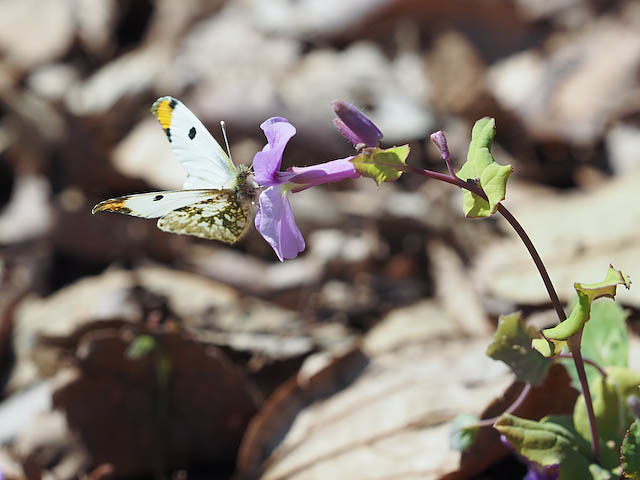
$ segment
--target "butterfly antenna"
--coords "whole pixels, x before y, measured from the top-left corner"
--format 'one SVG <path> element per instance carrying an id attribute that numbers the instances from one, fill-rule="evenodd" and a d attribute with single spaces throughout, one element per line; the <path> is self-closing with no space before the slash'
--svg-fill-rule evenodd
<path id="1" fill-rule="evenodd" d="M 229 145 L 228 138 L 227 139 L 226 125 L 224 121 L 220 121 L 221 128 L 223 133 L 223 136 L 229 159 L 232 160 L 232 158 Z"/>

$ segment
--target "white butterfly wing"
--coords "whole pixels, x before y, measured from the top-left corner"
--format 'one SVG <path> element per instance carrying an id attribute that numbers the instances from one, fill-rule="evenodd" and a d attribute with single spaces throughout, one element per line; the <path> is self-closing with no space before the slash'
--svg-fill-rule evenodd
<path id="1" fill-rule="evenodd" d="M 250 225 L 250 204 L 239 200 L 234 192 L 226 191 L 218 191 L 208 198 L 198 203 L 186 206 L 170 212 L 159 219 L 157 225 L 161 230 L 174 233 L 196 236 L 201 238 L 218 240 L 230 244 L 236 243 L 244 234 Z"/>
<path id="2" fill-rule="evenodd" d="M 181 101 L 169 96 L 158 98 L 152 106 L 151 110 L 154 115 L 158 119 L 168 138 L 175 156 L 188 174 L 183 189 L 232 189 L 236 186 L 238 170 L 218 143 L 195 115 Z"/>
<path id="3" fill-rule="evenodd" d="M 99 203 L 92 209 L 92 213 L 104 211 L 115 212 L 138 217 L 149 218 L 156 218 L 161 217 L 173 211 L 184 207 L 202 202 L 218 195 L 220 191 L 216 190 L 207 189 L 205 190 L 191 190 L 161 191 L 127 195 L 106 200 Z"/>

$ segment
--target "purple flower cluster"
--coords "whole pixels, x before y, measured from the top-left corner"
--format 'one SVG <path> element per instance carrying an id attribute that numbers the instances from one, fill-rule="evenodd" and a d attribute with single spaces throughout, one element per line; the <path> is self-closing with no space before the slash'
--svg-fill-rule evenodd
<path id="1" fill-rule="evenodd" d="M 259 195 L 255 225 L 257 230 L 272 247 L 280 260 L 295 258 L 305 247 L 305 241 L 295 221 L 292 209 L 287 196 L 289 192 L 295 193 L 320 184 L 336 182 L 349 178 L 356 178 L 360 176 L 351 160 L 353 156 L 307 167 L 292 167 L 284 171 L 280 171 L 284 149 L 297 130 L 287 119 L 281 117 L 271 117 L 260 125 L 267 139 L 267 143 L 263 149 L 255 155 L 253 162 L 254 177 L 259 186 L 264 188 Z M 334 123 L 340 132 L 359 149 L 378 145 L 382 135 L 379 129 L 355 107 L 343 101 L 333 101 L 332 105 L 337 116 Z"/>

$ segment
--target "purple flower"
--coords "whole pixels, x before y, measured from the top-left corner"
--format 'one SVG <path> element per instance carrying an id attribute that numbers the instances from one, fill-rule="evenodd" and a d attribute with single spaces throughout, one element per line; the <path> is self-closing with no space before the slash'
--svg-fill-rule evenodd
<path id="1" fill-rule="evenodd" d="M 292 209 L 287 196 L 288 192 L 296 193 L 312 186 L 339 181 L 348 178 L 357 178 L 359 175 L 349 157 L 307 167 L 293 167 L 280 172 L 283 152 L 286 145 L 296 132 L 295 128 L 283 117 L 272 117 L 260 125 L 268 141 L 263 149 L 255 155 L 253 162 L 254 178 L 261 187 L 267 187 L 259 196 L 255 225 L 259 232 L 272 247 L 280 260 L 295 258 L 305 247 L 305 241 L 295 221 Z"/>
<path id="2" fill-rule="evenodd" d="M 272 186 L 260 193 L 258 209 L 255 219 L 255 227 L 272 247 L 280 260 L 295 258 L 305 247 L 305 241 L 295 222 L 294 215 L 285 190 L 278 186 Z"/>
<path id="3" fill-rule="evenodd" d="M 555 464 L 547 467 L 543 467 L 539 465 L 532 462 L 527 462 L 529 468 L 526 475 L 522 480 L 557 480 L 559 477 L 559 465 Z"/>
<path id="4" fill-rule="evenodd" d="M 358 150 L 367 147 L 373 147 L 378 145 L 383 136 L 381 131 L 363 114 L 354 106 L 346 102 L 338 100 L 331 101 L 335 113 L 339 117 L 333 120 L 334 124 L 346 139 L 355 145 Z"/>

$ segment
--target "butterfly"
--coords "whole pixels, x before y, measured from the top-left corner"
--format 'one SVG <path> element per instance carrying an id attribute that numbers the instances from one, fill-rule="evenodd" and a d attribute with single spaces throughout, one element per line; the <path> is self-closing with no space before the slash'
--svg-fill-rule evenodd
<path id="1" fill-rule="evenodd" d="M 244 165 L 236 165 L 195 115 L 181 101 L 169 96 L 159 98 L 153 103 L 151 111 L 158 120 L 166 134 L 175 157 L 187 172 L 183 190 L 162 191 L 125 195 L 100 202 L 92 209 L 92 213 L 106 211 L 146 218 L 158 218 L 157 227 L 164 231 L 217 240 L 231 244 L 237 242 L 247 230 L 250 224 L 251 207 L 256 193 L 256 185 L 250 178 L 250 168 Z"/>

